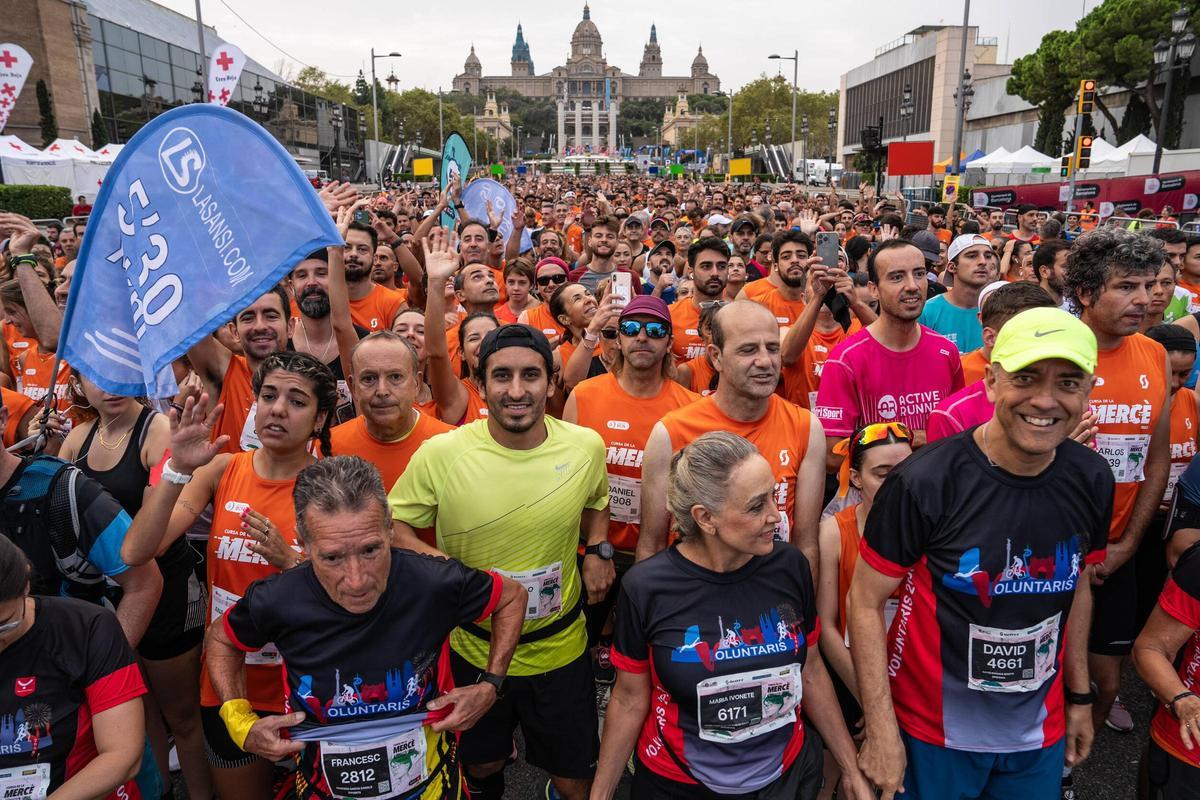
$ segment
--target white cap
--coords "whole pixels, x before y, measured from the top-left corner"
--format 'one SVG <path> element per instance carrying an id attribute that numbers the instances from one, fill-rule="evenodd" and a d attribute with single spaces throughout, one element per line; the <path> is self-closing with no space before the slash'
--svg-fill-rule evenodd
<path id="1" fill-rule="evenodd" d="M 987 298 L 993 292 L 1002 287 L 1009 285 L 1008 281 L 998 280 L 987 285 L 980 291 L 978 299 L 978 307 L 981 311 Z"/>
<path id="2" fill-rule="evenodd" d="M 947 251 L 947 259 L 950 261 L 955 261 L 959 255 L 968 248 L 977 245 L 982 245 L 991 247 L 991 242 L 980 234 L 964 234 L 955 238 L 950 245 Z"/>
<path id="3" fill-rule="evenodd" d="M 728 225 L 732 223 L 733 219 L 721 214 L 715 214 L 709 217 L 708 222 L 711 224 Z"/>

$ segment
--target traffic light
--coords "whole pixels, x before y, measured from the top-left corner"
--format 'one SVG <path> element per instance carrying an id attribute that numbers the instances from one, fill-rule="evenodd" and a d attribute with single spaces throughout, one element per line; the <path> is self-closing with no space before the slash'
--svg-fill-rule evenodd
<path id="1" fill-rule="evenodd" d="M 1090 115 L 1093 109 L 1096 91 L 1096 80 L 1081 80 L 1077 109 L 1080 114 Z"/>
<path id="2" fill-rule="evenodd" d="M 1071 173 L 1072 155 L 1068 154 L 1061 157 L 1061 161 L 1060 176 L 1064 178 L 1069 177 Z"/>
<path id="3" fill-rule="evenodd" d="M 1085 169 L 1089 167 L 1093 140 L 1093 136 L 1080 136 L 1076 164 L 1076 169 Z"/>

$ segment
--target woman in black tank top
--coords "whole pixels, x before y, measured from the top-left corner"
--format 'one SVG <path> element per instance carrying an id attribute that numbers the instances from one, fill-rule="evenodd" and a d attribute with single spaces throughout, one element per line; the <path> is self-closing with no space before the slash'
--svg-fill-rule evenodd
<path id="1" fill-rule="evenodd" d="M 169 794 L 170 790 L 169 754 L 167 725 L 172 732 L 190 797 L 207 800 L 213 796 L 212 782 L 203 745 L 198 694 L 205 595 L 191 568 L 196 557 L 186 539 L 181 536 L 156 560 L 163 578 L 163 589 L 159 604 L 139 647 L 154 702 L 146 702 L 147 730 L 158 767 Z M 139 403 L 135 398 L 110 395 L 75 372 L 70 385 L 74 404 L 92 417 L 75 425 L 58 454 L 104 486 L 132 518 L 140 510 L 153 467 L 163 461 L 169 440 L 169 424 L 166 417 Z"/>

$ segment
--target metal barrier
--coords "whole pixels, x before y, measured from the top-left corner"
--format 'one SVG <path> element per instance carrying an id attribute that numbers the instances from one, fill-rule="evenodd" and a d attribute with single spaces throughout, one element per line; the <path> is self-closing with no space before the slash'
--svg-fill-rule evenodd
<path id="1" fill-rule="evenodd" d="M 1128 229 L 1137 231 L 1164 228 L 1179 228 L 1179 224 L 1175 221 L 1165 220 L 1118 216 L 1110 216 L 1103 221 L 1102 226 L 1124 227 Z"/>

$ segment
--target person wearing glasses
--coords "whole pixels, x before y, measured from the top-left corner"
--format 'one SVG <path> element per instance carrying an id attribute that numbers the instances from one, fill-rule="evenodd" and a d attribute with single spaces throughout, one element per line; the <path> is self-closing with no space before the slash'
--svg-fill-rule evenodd
<path id="1" fill-rule="evenodd" d="M 9 539 L 0 536 L 0 796 L 9 798 L 84 797 L 144 797 L 131 777 L 136 771 L 143 752 L 144 724 L 142 696 L 147 692 L 133 651 L 114 615 L 104 608 L 66 597 L 31 595 L 33 567 L 23 551 Z"/>
<path id="2" fill-rule="evenodd" d="M 589 641 L 595 644 L 598 676 L 606 674 L 611 682 L 612 669 L 608 654 L 611 643 L 611 613 L 621 576 L 632 564 L 639 534 L 642 469 L 645 445 L 655 422 L 668 412 L 696 401 L 700 397 L 672 380 L 671 327 L 668 306 L 660 298 L 646 295 L 634 297 L 619 313 L 614 328 L 603 328 L 602 335 L 612 332 L 618 346 L 609 372 L 580 382 L 566 400 L 562 420 L 593 429 L 605 440 L 610 504 L 609 554 L 616 569 L 616 583 L 603 604 L 588 608 Z"/>
<path id="3" fill-rule="evenodd" d="M 818 616 L 812 570 L 803 553 L 773 535 L 780 520 L 773 469 L 754 443 L 727 431 L 712 431 L 696 438 L 671 459 L 666 498 L 680 538 L 671 548 L 631 567 L 620 592 L 612 657 L 619 674 L 607 712 L 593 800 L 612 799 L 631 751 L 636 761 L 631 797 L 659 800 L 729 796 L 813 800 L 822 786 L 821 740 L 827 744 L 844 775 L 839 797 L 862 800 L 875 796 L 855 763 L 856 751 L 838 710 L 836 695 L 817 647 L 822 626 Z"/>
<path id="4" fill-rule="evenodd" d="M 641 528 L 636 554 L 639 561 L 667 547 L 668 521 L 665 481 L 673 454 L 708 431 L 723 430 L 739 434 L 755 444 L 771 466 L 775 479 L 773 500 L 780 514 L 775 537 L 798 546 L 815 567 L 817 560 L 817 528 L 824 484 L 824 431 L 819 421 L 808 411 L 785 401 L 774 392 L 779 384 L 781 365 L 779 329 L 773 313 L 759 303 L 742 299 L 721 307 L 712 320 L 712 343 L 707 347 L 720 378 L 714 393 L 696 402 L 666 414 L 654 427 L 647 442 L 643 471 Z"/>
<path id="5" fill-rule="evenodd" d="M 556 346 L 566 330 L 554 317 L 550 310 L 548 301 L 555 290 L 566 283 L 568 279 L 568 268 L 566 262 L 556 256 L 549 256 L 541 259 L 535 267 L 535 294 L 543 303 L 534 307 L 525 309 L 518 316 L 518 322 L 540 330 L 548 339 L 552 347 Z"/>
<path id="6" fill-rule="evenodd" d="M 838 452 L 849 457 L 843 463 L 840 481 L 861 493 L 861 501 L 848 506 L 821 521 L 819 531 L 820 559 L 820 580 L 817 587 L 817 609 L 823 624 L 820 638 L 823 657 L 832 669 L 831 675 L 846 725 L 853 732 L 862 726 L 862 711 L 859 691 L 850 654 L 850 639 L 846 625 L 846 600 L 859 556 L 860 540 L 876 494 L 891 471 L 912 453 L 912 433 L 902 422 L 871 423 L 838 445 Z M 900 604 L 897 592 L 885 602 L 885 624 L 889 626 Z"/>
<path id="7" fill-rule="evenodd" d="M 876 495 L 866 523 L 847 605 L 852 660 L 866 722 L 866 739 L 858 758 L 861 769 L 889 800 L 903 787 L 905 797 L 1043 798 L 1060 796 L 1064 764 L 1071 769 L 1088 756 L 1094 733 L 1091 708 L 1097 695 L 1089 680 L 1087 652 L 1095 566 L 1105 560 L 1115 481 L 1105 457 L 1069 437 L 1088 407 L 1097 361 L 1097 338 L 1083 322 L 1055 308 L 1025 310 L 1007 322 L 997 336 L 985 378 L 996 414 L 986 423 L 921 449 L 894 469 Z M 890 629 L 885 630 L 885 603 L 901 585 L 899 609 Z"/>

